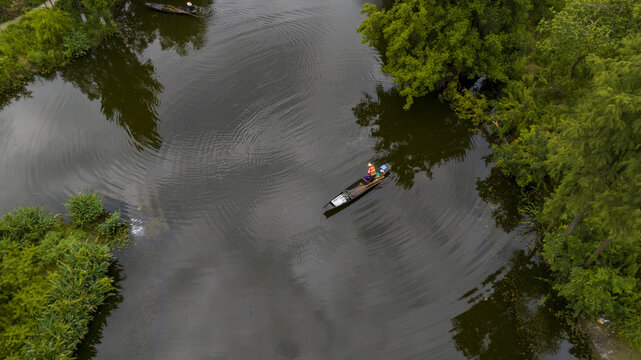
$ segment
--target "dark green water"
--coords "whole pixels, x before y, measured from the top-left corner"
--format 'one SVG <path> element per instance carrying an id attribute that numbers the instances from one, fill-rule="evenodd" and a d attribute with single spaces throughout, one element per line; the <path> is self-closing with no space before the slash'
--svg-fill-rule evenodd
<path id="1" fill-rule="evenodd" d="M 132 245 L 121 253 L 113 271 L 119 278 L 120 294 L 105 308 L 79 352 L 80 358 L 125 359 L 573 359 L 582 354 L 553 314 L 561 305 L 548 295 L 545 269 L 524 251 L 528 243 L 516 228 L 514 194 L 485 158 L 490 154 L 486 141 L 434 97 L 418 101 L 410 112 L 402 111 L 403 100 L 394 93 L 392 81 L 380 72 L 381 55 L 361 43 L 355 30 L 362 20 L 359 1 L 247 0 L 193 3 L 208 8 L 208 16 L 197 19 L 157 13 L 139 4 L 127 4 L 120 18 L 122 34 L 56 74 L 36 80 L 0 110 L 0 211 L 32 203 L 60 213 L 69 195 L 92 188 L 101 191 L 109 208 L 121 210 L 135 223 Z M 338 214 L 326 219 L 320 209 L 330 198 L 365 172 L 367 161 L 390 162 L 395 170 L 386 182 Z"/>

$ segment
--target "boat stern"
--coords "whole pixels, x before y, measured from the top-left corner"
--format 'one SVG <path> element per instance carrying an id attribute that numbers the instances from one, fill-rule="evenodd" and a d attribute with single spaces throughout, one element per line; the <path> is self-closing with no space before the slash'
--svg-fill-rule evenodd
<path id="1" fill-rule="evenodd" d="M 379 174 L 382 176 L 386 176 L 387 174 L 391 169 L 391 165 L 389 164 L 384 164 L 379 167 Z"/>

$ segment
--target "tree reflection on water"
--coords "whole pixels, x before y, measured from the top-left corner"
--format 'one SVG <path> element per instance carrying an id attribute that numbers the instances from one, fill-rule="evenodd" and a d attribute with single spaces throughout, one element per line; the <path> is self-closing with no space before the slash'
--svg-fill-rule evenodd
<path id="1" fill-rule="evenodd" d="M 376 100 L 370 95 L 366 93 L 360 104 L 352 109 L 359 125 L 372 127 L 371 136 L 376 138 L 376 163 L 391 163 L 398 184 L 407 189 L 413 186 L 415 173 L 425 172 L 427 176 L 432 177 L 432 168 L 452 159 L 462 160 L 472 145 L 472 137 L 474 130 L 468 122 L 458 119 L 449 109 L 448 105 L 440 102 L 437 98 L 431 97 L 417 99 L 409 112 L 402 109 L 406 101 L 393 90 L 385 91 L 380 84 L 377 88 Z"/>
<path id="2" fill-rule="evenodd" d="M 12 103 L 17 102 L 23 99 L 28 99 L 32 97 L 32 92 L 25 87 L 21 87 L 23 88 L 18 88 L 12 91 L 10 91 L 5 94 L 0 94 L 0 109 L 4 108 Z"/>
<path id="3" fill-rule="evenodd" d="M 413 186 L 415 174 L 423 171 L 428 177 L 432 177 L 432 169 L 450 160 L 462 160 L 472 146 L 472 137 L 477 130 L 466 121 L 457 118 L 447 104 L 441 102 L 434 96 L 416 99 L 410 111 L 403 110 L 406 101 L 394 90 L 385 90 L 379 85 L 376 91 L 376 100 L 370 94 L 365 94 L 362 102 L 352 109 L 359 125 L 372 127 L 371 136 L 375 138 L 376 163 L 390 163 L 397 178 L 396 183 L 407 189 Z M 493 167 L 486 179 L 477 179 L 476 186 L 479 196 L 485 201 L 494 205 L 492 212 L 496 225 L 507 232 L 514 230 L 520 223 L 522 219 L 519 209 L 522 193 L 512 179 L 505 175 L 498 168 Z"/>
<path id="4" fill-rule="evenodd" d="M 484 179 L 477 179 L 476 188 L 480 197 L 485 201 L 493 204 L 492 215 L 497 226 L 507 232 L 514 230 L 521 223 L 522 217 L 519 208 L 523 197 L 520 189 L 513 178 L 504 174 L 499 168 L 494 166 L 490 171 L 489 175 Z"/>
<path id="5" fill-rule="evenodd" d="M 210 14 L 195 18 L 162 13 L 147 8 L 142 2 L 128 2 L 116 17 L 119 24 L 119 34 L 104 41 L 99 48 L 93 50 L 70 66 L 62 68 L 60 72 L 63 79 L 72 83 L 92 100 L 100 100 L 102 114 L 110 121 L 114 121 L 126 130 L 138 150 L 149 148 L 156 150 L 160 149 L 163 140 L 157 130 L 159 121 L 157 110 L 159 103 L 158 96 L 163 90 L 163 86 L 156 78 L 154 64 L 149 60 L 141 60 L 142 53 L 151 43 L 158 40 L 163 50 L 174 49 L 181 57 L 190 53 L 189 49 L 198 50 L 203 46 Z M 211 0 L 204 0 L 199 3 L 195 1 L 196 5 L 206 9 L 212 4 Z"/>
<path id="6" fill-rule="evenodd" d="M 467 292 L 459 300 L 469 302 L 470 308 L 452 319 L 451 333 L 457 348 L 465 357 L 472 359 L 537 359 L 543 356 L 556 354 L 561 349 L 570 348 L 569 353 L 580 358 L 590 357 L 590 352 L 584 340 L 574 333 L 566 321 L 559 317 L 565 306 L 563 300 L 556 295 L 549 281 L 548 267 L 537 259 L 534 252 L 517 251 L 506 265 L 483 281 L 478 287 Z M 376 162 L 381 163 L 390 163 L 397 177 L 397 183 L 407 189 L 413 187 L 415 175 L 421 171 L 431 177 L 433 167 L 450 160 L 462 160 L 473 146 L 472 137 L 477 130 L 464 121 L 456 118 L 447 105 L 440 102 L 433 96 L 415 102 L 410 111 L 403 110 L 404 100 L 394 90 L 386 91 L 378 85 L 375 98 L 367 93 L 362 101 L 353 109 L 358 125 L 372 127 L 371 135 L 375 140 Z M 513 230 L 520 224 L 519 201 L 522 197 L 518 188 L 514 187 L 512 179 L 504 176 L 498 168 L 493 168 L 485 179 L 478 179 L 476 185 L 480 197 L 486 201 L 494 204 L 493 216 L 498 226 L 508 232 Z"/>
<path id="7" fill-rule="evenodd" d="M 129 135 L 134 139 L 135 146 L 140 150 L 149 147 L 158 150 L 162 144 L 162 140 L 157 130 L 158 116 L 156 109 L 159 103 L 157 95 L 163 90 L 163 86 L 155 79 L 154 67 L 151 61 L 142 62 L 130 47 L 123 47 L 121 41 L 116 38 L 110 38 L 104 42 L 99 50 L 89 52 L 86 56 L 78 60 L 74 65 L 63 68 L 59 71 L 63 79 L 72 83 L 91 100 L 100 100 L 101 110 L 108 120 L 115 121 L 126 130 Z"/>
<path id="8" fill-rule="evenodd" d="M 570 326 L 557 316 L 560 309 L 564 309 L 565 303 L 553 292 L 549 280 L 548 267 L 537 260 L 533 254 L 521 250 L 516 252 L 508 264 L 490 276 L 481 284 L 482 288 L 492 287 L 487 291 L 477 288 L 470 290 L 458 300 L 464 300 L 473 305 L 466 311 L 453 318 L 451 332 L 457 348 L 466 357 L 472 359 L 537 359 L 544 355 L 557 353 L 563 340 L 573 344 L 569 352 L 579 358 L 588 358 L 590 353 L 584 339 L 572 334 Z"/>
<path id="9" fill-rule="evenodd" d="M 190 50 L 197 51 L 202 48 L 205 42 L 208 23 L 214 13 L 211 8 L 212 0 L 193 0 L 194 5 L 203 11 L 199 17 L 184 16 L 159 12 L 148 7 L 142 2 L 128 2 L 120 13 L 117 18 L 120 28 L 120 32 L 124 40 L 135 52 L 140 53 L 146 49 L 154 41 L 158 40 L 162 50 L 175 50 L 178 55 L 183 56 L 190 54 Z"/>

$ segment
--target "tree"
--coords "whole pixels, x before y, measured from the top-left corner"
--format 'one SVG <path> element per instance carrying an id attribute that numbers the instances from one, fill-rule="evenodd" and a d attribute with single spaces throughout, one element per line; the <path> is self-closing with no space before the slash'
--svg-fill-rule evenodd
<path id="1" fill-rule="evenodd" d="M 72 25 L 73 23 L 69 15 L 61 10 L 57 9 L 44 8 L 31 11 L 24 16 L 30 28 L 34 30 L 36 38 L 40 44 L 53 45 L 59 44 L 62 40 L 63 36 L 72 29 Z"/>
<path id="2" fill-rule="evenodd" d="M 578 65 L 589 55 L 607 56 L 616 50 L 622 37 L 629 33 L 631 29 L 638 28 L 637 20 L 633 16 L 634 6 L 639 2 L 635 0 L 568 0 L 566 6 L 551 19 L 542 21 L 539 28 L 544 37 L 538 45 L 539 57 L 544 63 L 549 71 L 548 78 L 553 79 L 557 77 L 566 78 L 575 74 Z"/>
<path id="3" fill-rule="evenodd" d="M 401 95 L 406 98 L 406 110 L 412 105 L 414 98 L 422 96 L 445 84 L 443 80 L 456 79 L 461 75 L 470 78 L 486 75 L 490 80 L 505 81 L 523 64 L 528 14 L 532 7 L 531 0 L 478 0 L 462 2 L 452 2 L 440 0 L 403 0 L 397 2 L 389 9 L 379 9 L 373 4 L 364 5 L 362 12 L 369 15 L 357 30 L 363 35 L 363 41 L 380 49 L 385 55 L 383 71 L 393 76 Z"/>
<path id="4" fill-rule="evenodd" d="M 552 217 L 557 216 L 562 206 L 571 213 L 579 217 L 589 211 L 596 226 L 607 231 L 612 238 L 624 241 L 638 240 L 641 226 L 641 200 L 638 195 L 641 188 L 641 159 L 640 155 L 641 130 L 641 35 L 637 34 L 624 40 L 622 48 L 614 59 L 590 56 L 588 60 L 594 75 L 592 91 L 576 110 L 562 121 L 561 131 L 550 139 L 550 154 L 546 164 L 551 175 L 559 184 L 551 198 L 546 204 L 546 213 Z"/>

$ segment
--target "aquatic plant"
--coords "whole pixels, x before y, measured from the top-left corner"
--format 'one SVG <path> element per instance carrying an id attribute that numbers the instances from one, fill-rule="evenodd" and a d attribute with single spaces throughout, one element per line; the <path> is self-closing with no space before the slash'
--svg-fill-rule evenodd
<path id="1" fill-rule="evenodd" d="M 95 223 L 103 216 L 105 210 L 98 193 L 95 190 L 92 194 L 84 193 L 74 196 L 69 199 L 69 202 L 64 204 L 66 208 L 70 211 L 69 215 L 71 218 L 72 225 L 82 228 Z"/>

